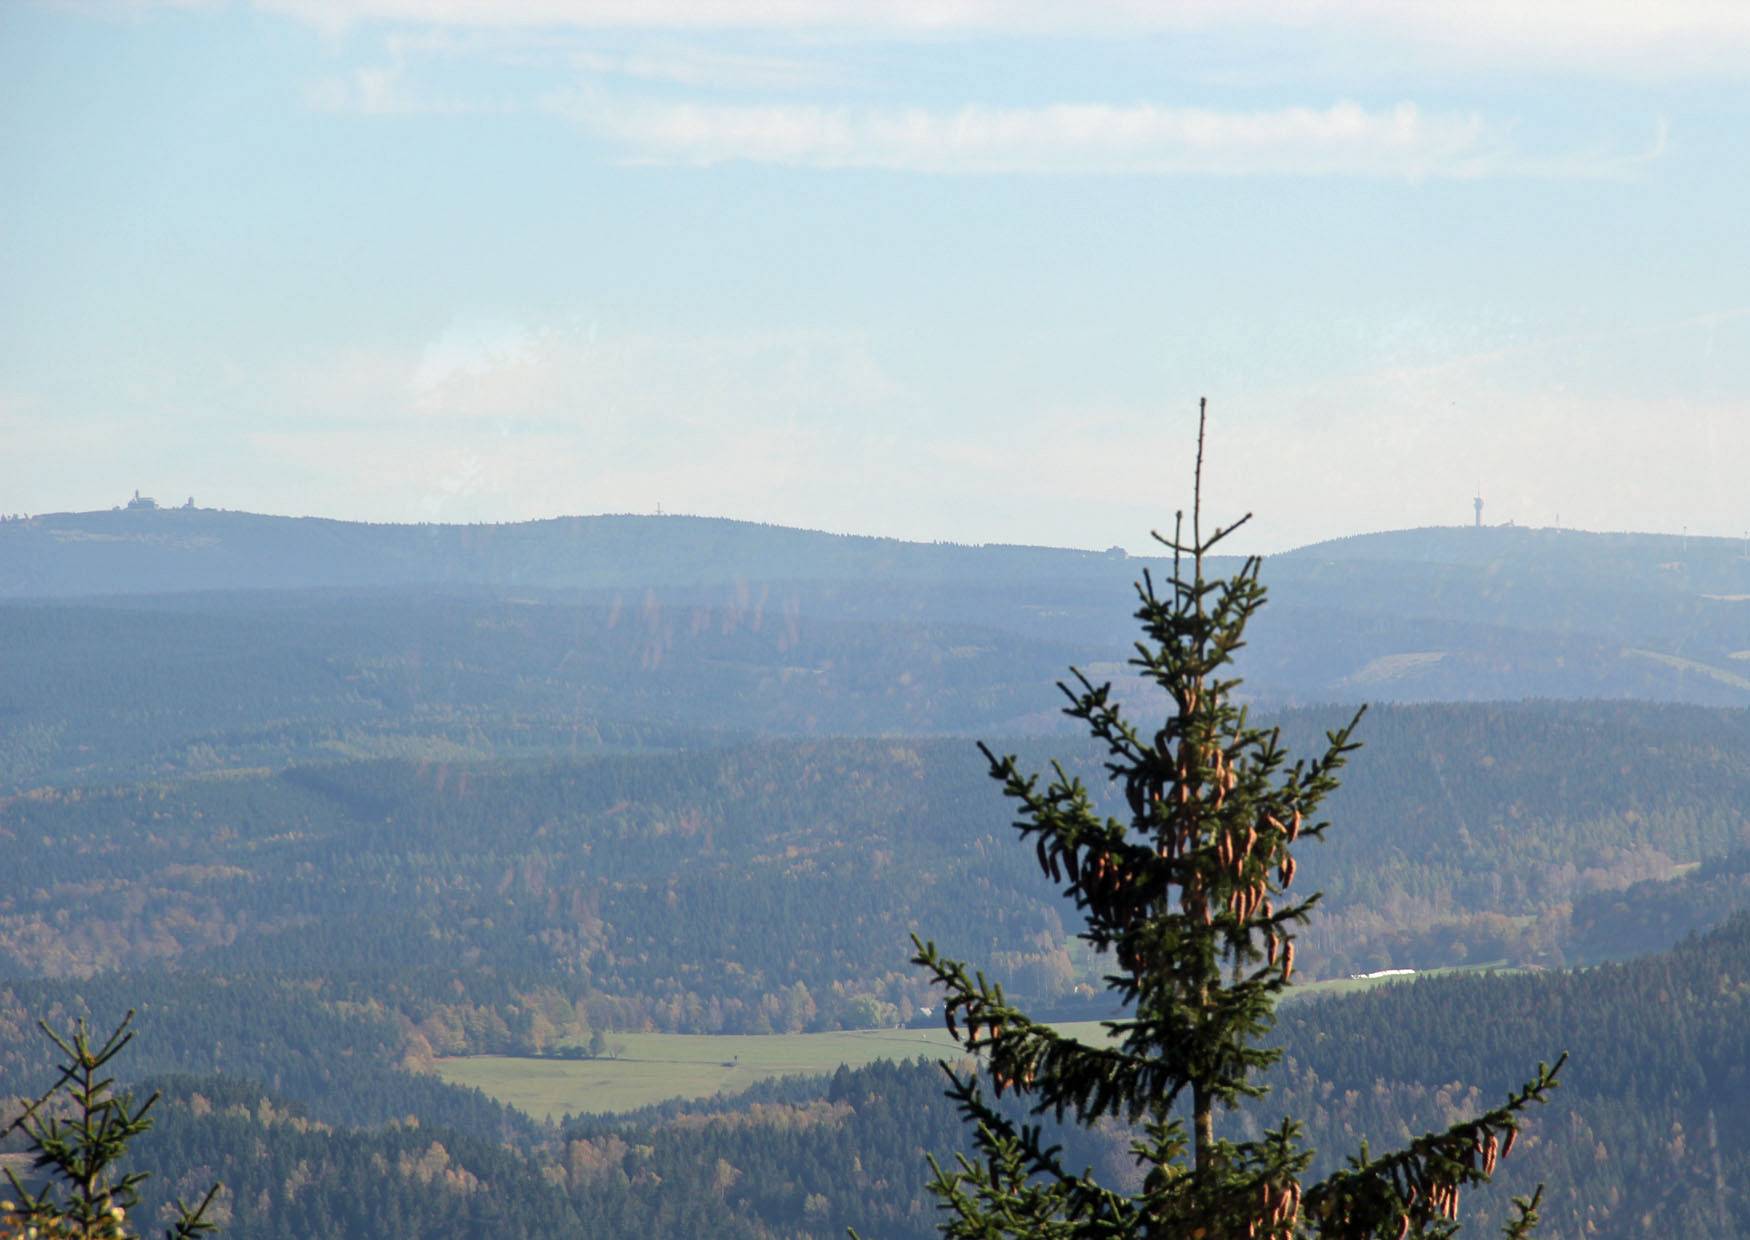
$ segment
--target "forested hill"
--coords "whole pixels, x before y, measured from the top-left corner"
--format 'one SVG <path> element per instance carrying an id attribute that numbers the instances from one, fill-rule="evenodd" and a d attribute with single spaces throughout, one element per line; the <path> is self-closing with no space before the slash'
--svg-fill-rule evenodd
<path id="1" fill-rule="evenodd" d="M 300 763 L 281 769 L 220 769 L 114 787 L 40 787 L 0 801 L 0 850 L 20 880 L 0 886 L 0 977 L 62 978 L 156 968 L 296 978 L 334 988 L 331 998 L 390 1005 L 444 1052 L 529 1050 L 603 1026 L 700 1033 L 828 1030 L 866 1020 L 866 997 L 902 1013 L 932 1002 L 926 978 L 906 963 L 914 930 L 987 967 L 1018 997 L 1061 1005 L 1111 967 L 1066 938 L 1081 920 L 1040 878 L 1031 850 L 1014 845 L 1009 812 L 968 740 L 876 740 L 766 740 L 738 746 L 484 760 L 426 754 Z M 1544 966 L 1589 962 L 1663 947 L 1750 901 L 1750 712 L 1636 704 L 1381 707 L 1364 721 L 1365 744 L 1332 801 L 1329 840 L 1302 851 L 1302 884 L 1326 895 L 1300 940 L 1302 977 L 1495 961 Z M 1099 788 L 1103 755 L 1089 746 L 990 737 L 1036 771 L 1053 755 Z M 1327 708 L 1278 715 L 1289 751 L 1303 754 L 1339 716 Z M 0 1043 L 0 1093 L 9 1049 Z"/>
<path id="2" fill-rule="evenodd" d="M 29 624 L 9 609 L 50 605 L 202 614 L 202 626 L 254 631 L 271 619 L 280 649 L 318 628 L 359 631 L 358 595 L 410 597 L 420 610 L 441 590 L 449 608 L 540 605 L 569 611 L 556 627 L 575 633 L 613 625 L 660 641 L 667 653 L 782 675 L 842 677 L 873 650 L 910 659 L 906 695 L 935 694 L 945 665 L 966 702 L 990 700 L 966 675 L 965 651 L 998 651 L 1006 668 L 1021 643 L 1030 699 L 1049 714 L 1050 680 L 1070 657 L 1124 684 L 1136 580 L 1166 564 L 1109 551 L 913 543 L 692 517 L 586 516 L 506 525 L 377 525 L 179 509 L 50 515 L 0 524 L 0 621 L 15 630 Z M 1267 557 L 1262 573 L 1273 602 L 1252 630 L 1242 665 L 1249 695 L 1279 702 L 1628 698 L 1750 705 L 1750 562 L 1740 541 L 1491 527 L 1397 531 L 1349 538 Z M 511 621 L 485 612 L 462 622 L 472 635 L 454 654 L 465 665 L 535 656 L 534 677 L 594 653 L 581 642 L 507 651 L 504 634 L 519 631 L 528 611 Z M 957 705 L 901 727 L 1016 725 L 1007 703 L 1001 712 Z M 818 730 L 888 730 L 880 711 L 860 705 L 842 715 L 811 708 Z M 128 623 L 130 658 L 168 670 L 177 655 L 154 646 L 152 622 Z M 58 610 L 45 622 L 73 642 L 106 624 Z M 1052 671 L 1035 677 L 1039 654 Z M 406 647 L 385 657 L 418 657 Z"/>
<path id="3" fill-rule="evenodd" d="M 927 1240 L 942 1216 L 924 1189 L 927 1150 L 946 1160 L 967 1141 L 932 1064 L 880 1064 L 823 1078 L 768 1082 L 738 1097 L 680 1102 L 629 1116 L 578 1117 L 557 1128 L 539 1126 L 471 1094 L 401 1070 L 388 1058 L 394 1025 L 366 1007 L 326 1013 L 306 988 L 234 983 L 202 1001 L 189 978 L 166 973 L 89 985 L 89 1009 L 102 1021 L 127 1004 L 141 1003 L 143 1032 L 125 1079 L 165 1087 L 158 1128 L 138 1144 L 134 1165 L 151 1173 L 147 1206 L 221 1180 L 223 1235 L 241 1240 L 352 1240 L 357 1237 L 500 1238 L 697 1236 L 809 1240 L 843 1237 L 847 1225 L 890 1240 Z M 1269 1040 L 1286 1054 L 1269 1076 L 1270 1094 L 1228 1122 L 1239 1137 L 1288 1113 L 1305 1119 L 1321 1172 L 1369 1142 L 1376 1150 L 1483 1109 L 1524 1078 L 1538 1057 L 1570 1052 L 1563 1083 L 1548 1106 L 1534 1111 L 1495 1183 L 1464 1196 L 1464 1236 L 1496 1234 L 1511 1196 L 1545 1183 L 1545 1237 L 1730 1237 L 1750 1229 L 1750 1121 L 1743 1107 L 1750 1038 L 1750 920 L 1739 918 L 1661 955 L 1592 970 L 1420 980 L 1350 997 L 1287 1006 Z M 0 987 L 0 1036 L 31 1057 L 32 1080 L 49 1070 L 43 1042 L 29 1036 L 25 1011 L 86 1012 L 62 982 Z M 1068 1162 L 1135 1188 L 1128 1130 L 1110 1121 L 1096 1129 L 1061 1131 Z M 206 1050 L 227 1047 L 224 1076 Z"/>
<path id="4" fill-rule="evenodd" d="M 578 516 L 505 524 L 377 524 L 193 508 L 53 513 L 0 524 L 0 597 L 67 597 L 234 589 L 457 584 L 595 589 L 667 586 L 696 587 L 764 581 L 848 582 L 915 585 L 1130 580 L 1149 562 L 1121 552 L 997 544 L 967 545 L 828 533 L 719 518 L 623 515 Z M 1642 596 L 1697 596 L 1707 602 L 1731 602 L 1750 591 L 1750 550 L 1738 539 L 1505 527 L 1430 527 L 1365 534 L 1318 543 L 1269 557 L 1273 575 L 1299 589 L 1331 577 L 1374 580 L 1381 565 L 1413 581 L 1469 582 L 1479 569 L 1508 591 L 1542 582 L 1559 590 L 1609 583 Z"/>
<path id="5" fill-rule="evenodd" d="M 485 525 L 375 524 L 197 509 L 125 510 L 51 515 L 0 525 L 0 597 L 55 597 L 264 588 L 441 585 L 599 589 L 658 587 L 704 587 L 778 581 L 952 584 L 1111 579 L 1110 562 L 1123 554 L 1001 545 L 977 546 L 840 535 L 717 518 L 607 515 Z"/>
<path id="6" fill-rule="evenodd" d="M 1717 654 L 1750 680 L 1750 544 L 1747 540 L 1640 534 L 1603 534 L 1552 529 L 1439 527 L 1368 534 L 1321 543 L 1269 557 L 1265 576 L 1277 598 L 1293 605 L 1334 605 L 1359 614 L 1424 618 L 1570 636 L 1591 635 L 1701 659 Z"/>

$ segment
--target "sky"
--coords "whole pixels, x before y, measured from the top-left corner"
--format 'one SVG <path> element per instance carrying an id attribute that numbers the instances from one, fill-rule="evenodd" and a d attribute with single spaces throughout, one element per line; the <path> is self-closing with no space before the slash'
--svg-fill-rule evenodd
<path id="1" fill-rule="evenodd" d="M 1207 512 L 1212 520 L 1256 512 L 1237 546 L 1262 552 L 1370 530 L 1468 522 L 1479 487 L 1489 522 L 1742 536 L 1750 513 L 1750 7 L 1732 0 L 1318 0 L 1138 2 L 943 0 L 9 0 L 0 6 L 0 513 L 108 509 L 139 488 L 163 502 L 375 521 L 509 521 L 576 513 L 675 511 L 915 539 L 1141 548 L 1187 504 L 1199 398 L 1209 398 Z"/>

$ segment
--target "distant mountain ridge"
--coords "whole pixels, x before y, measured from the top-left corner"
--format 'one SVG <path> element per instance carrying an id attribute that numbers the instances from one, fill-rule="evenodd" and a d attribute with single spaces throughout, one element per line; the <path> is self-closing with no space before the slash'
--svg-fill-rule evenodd
<path id="1" fill-rule="evenodd" d="M 698 517 L 593 516 L 500 525 L 381 525 L 182 508 L 54 514 L 0 524 L 0 607 L 66 606 L 224 613 L 253 629 L 244 612 L 278 615 L 353 607 L 363 594 L 445 591 L 493 602 L 599 606 L 610 624 L 623 608 L 663 609 L 659 625 L 671 628 L 684 610 L 701 658 L 709 639 L 696 626 L 746 614 L 783 620 L 777 629 L 885 626 L 882 648 L 924 650 L 952 625 L 962 634 L 935 654 L 968 671 L 953 650 L 979 648 L 1012 660 L 1023 643 L 1030 665 L 1060 667 L 1059 655 L 1095 660 L 1091 672 L 1126 687 L 1135 583 L 1146 569 L 1164 577 L 1170 562 L 1107 552 L 1026 546 L 919 543 Z M 1515 699 L 1524 697 L 1645 698 L 1722 705 L 1750 705 L 1750 559 L 1739 539 L 1593 533 L 1499 526 L 1426 528 L 1357 535 L 1267 556 L 1262 573 L 1272 599 L 1242 660 L 1249 691 L 1280 702 Z M 774 669 L 790 667 L 795 658 L 775 646 Z M 849 665 L 823 650 L 818 668 Z M 68 634 L 98 630 L 69 618 Z M 1237 565 L 1230 558 L 1209 566 L 1218 575 Z M 957 715 L 969 726 L 982 707 Z"/>
<path id="2" fill-rule="evenodd" d="M 1580 568 L 1631 571 L 1650 567 L 1669 574 L 1681 567 L 1690 579 L 1717 580 L 1723 585 L 1742 585 L 1750 568 L 1750 539 L 1728 537 L 1630 532 L 1598 532 L 1557 528 L 1506 526 L 1434 526 L 1356 534 L 1302 546 L 1270 557 L 1276 563 L 1285 559 L 1410 561 L 1459 565 L 1487 565 L 1505 558 L 1538 563 L 1555 570 Z"/>
<path id="3" fill-rule="evenodd" d="M 0 598 L 63 597 L 212 590 L 457 585 L 604 588 L 711 585 L 746 580 L 935 582 L 1010 581 L 1025 578 L 1111 578 L 1112 563 L 1128 563 L 1120 577 L 1166 561 L 1109 551 L 1011 544 L 923 543 L 879 536 L 849 535 L 714 517 L 626 515 L 571 516 L 502 524 L 374 523 L 193 508 L 120 508 L 109 511 L 54 513 L 0 524 Z M 1274 574 L 1288 568 L 1293 578 L 1313 564 L 1370 563 L 1437 565 L 1453 569 L 1514 565 L 1562 575 L 1640 574 L 1639 587 L 1750 595 L 1750 550 L 1741 539 L 1500 526 L 1444 526 L 1373 532 L 1327 540 L 1266 556 Z"/>
<path id="4" fill-rule="evenodd" d="M 431 585 L 519 586 L 586 589 L 637 586 L 700 586 L 753 580 L 966 582 L 1103 575 L 1123 553 L 1008 545 L 922 543 L 860 535 L 840 535 L 721 518 L 617 515 L 565 517 L 495 525 L 377 524 L 196 509 L 123 510 L 45 515 L 0 526 L 0 597 L 55 597 L 238 589 Z"/>

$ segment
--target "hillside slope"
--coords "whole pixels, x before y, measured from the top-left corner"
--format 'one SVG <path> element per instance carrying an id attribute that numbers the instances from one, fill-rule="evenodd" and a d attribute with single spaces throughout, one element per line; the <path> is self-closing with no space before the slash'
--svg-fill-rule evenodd
<path id="1" fill-rule="evenodd" d="M 0 600 L 68 605 L 229 615 L 234 625 L 286 609 L 334 628 L 360 591 L 580 607 L 648 623 L 653 607 L 671 629 L 678 609 L 689 615 L 683 641 L 710 643 L 709 629 L 746 620 L 782 647 L 783 633 L 829 626 L 968 626 L 1109 661 L 1120 681 L 1130 638 L 1131 589 L 1144 570 L 1163 575 L 1167 563 L 1101 552 L 1030 547 L 923 544 L 688 517 L 583 517 L 497 526 L 376 525 L 198 510 L 53 514 L 0 526 Z M 1750 705 L 1750 560 L 1735 540 L 1486 528 L 1399 531 L 1359 536 L 1267 557 L 1263 576 L 1273 595 L 1242 664 L 1253 697 L 1284 702 L 1608 697 Z M 854 730 L 887 726 L 853 718 L 831 726 Z M 149 643 L 133 652 L 142 663 L 159 661 Z"/>

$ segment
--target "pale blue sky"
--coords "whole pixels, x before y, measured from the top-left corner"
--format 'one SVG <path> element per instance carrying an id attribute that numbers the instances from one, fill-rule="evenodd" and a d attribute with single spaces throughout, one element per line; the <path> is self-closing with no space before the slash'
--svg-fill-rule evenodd
<path id="1" fill-rule="evenodd" d="M 1213 402 L 1211 487 L 1218 510 L 1256 509 L 1258 549 L 1372 529 L 1465 521 L 1479 480 L 1494 520 L 1737 535 L 1750 524 L 1750 7 L 1712 1 L 1537 3 L 865 3 L 861 0 L 275 0 L 169 4 L 17 1 L 0 6 L 0 512 L 108 507 L 138 486 L 166 501 L 377 520 L 509 520 L 563 513 L 668 509 L 914 538 L 1139 547 L 1182 500 L 1196 397 Z"/>

